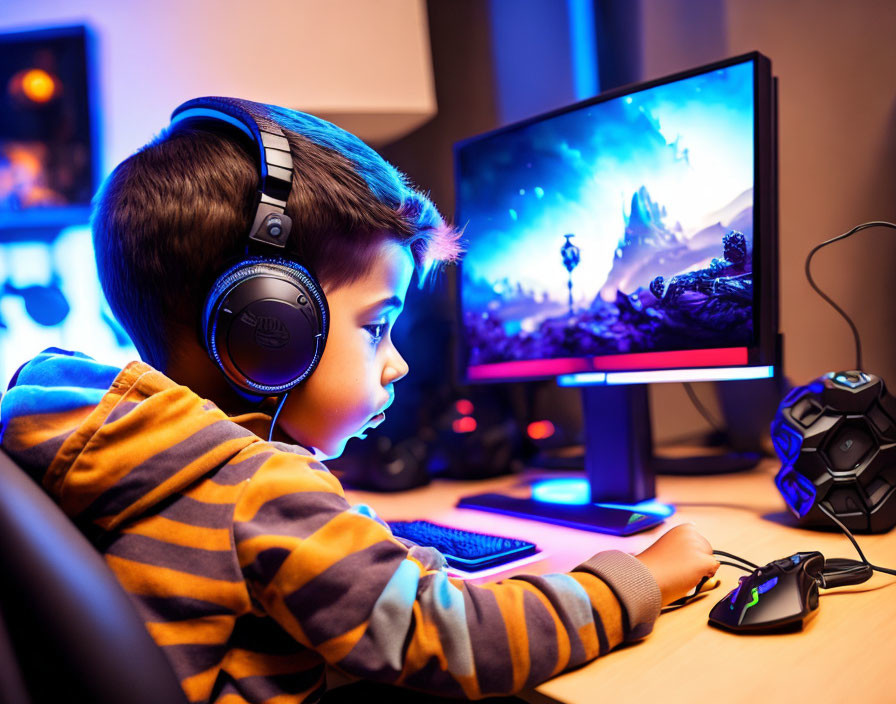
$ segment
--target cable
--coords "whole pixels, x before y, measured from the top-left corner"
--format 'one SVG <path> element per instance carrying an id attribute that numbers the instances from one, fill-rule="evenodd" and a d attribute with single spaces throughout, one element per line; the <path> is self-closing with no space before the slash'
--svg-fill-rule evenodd
<path id="1" fill-rule="evenodd" d="M 877 227 L 884 227 L 896 229 L 896 224 L 884 221 L 873 221 L 856 226 L 847 232 L 832 238 L 815 246 L 808 254 L 805 265 L 805 273 L 810 285 L 818 295 L 836 310 L 847 322 L 854 336 L 856 348 L 856 370 L 863 369 L 860 337 L 857 328 L 847 313 L 817 286 L 812 276 L 810 267 L 812 258 L 818 250 L 828 245 L 848 237 L 862 230 Z"/>
<path id="2" fill-rule="evenodd" d="M 688 603 L 700 594 L 702 588 L 710 578 L 704 575 L 697 584 L 692 593 L 671 602 L 666 606 L 682 606 Z M 747 572 L 752 572 L 753 570 L 745 566 L 747 564 L 752 565 L 752 563 L 729 553 L 723 551 L 715 550 L 712 554 L 730 557 L 736 560 L 740 560 L 746 564 L 742 564 L 725 560 L 719 560 L 720 565 L 726 565 L 738 568 Z M 753 565 L 754 569 L 757 566 Z"/>
<path id="3" fill-rule="evenodd" d="M 823 504 L 819 503 L 818 508 L 834 522 L 844 533 L 856 549 L 864 564 L 869 566 L 872 570 L 887 574 L 896 575 L 896 570 L 877 566 L 869 562 L 862 551 L 857 542 L 847 527 L 829 511 Z"/>
<path id="4" fill-rule="evenodd" d="M 733 559 L 738 561 L 744 565 L 746 565 L 753 569 L 757 569 L 759 566 L 755 564 L 750 561 L 733 554 L 720 550 L 714 550 L 713 553 L 715 555 L 719 555 Z M 722 563 L 725 564 L 732 564 L 730 563 Z M 734 566 L 740 566 L 738 565 L 731 565 Z"/>
<path id="5" fill-rule="evenodd" d="M 870 578 L 873 571 L 896 575 L 896 570 L 876 566 L 869 562 L 849 529 L 831 512 L 820 502 L 817 507 L 839 527 L 855 548 L 861 558 L 861 562 L 839 558 L 824 561 L 825 565 L 839 568 L 823 572 L 820 579 L 822 587 L 827 587 L 830 580 L 832 586 L 860 583 Z M 813 290 L 845 319 L 851 330 L 855 341 L 856 353 L 856 370 L 863 369 L 862 349 L 859 332 L 848 314 L 817 286 L 811 274 L 811 261 L 816 252 L 828 245 L 849 237 L 863 230 L 878 227 L 896 229 L 896 224 L 884 221 L 873 221 L 859 225 L 844 233 L 816 245 L 809 253 L 806 259 L 805 268 L 806 277 Z"/>
<path id="6" fill-rule="evenodd" d="M 752 572 L 752 569 L 738 563 L 732 562 L 725 560 L 718 560 L 719 564 L 722 565 L 731 566 L 742 570 L 746 572 Z"/>
<path id="7" fill-rule="evenodd" d="M 667 606 L 684 606 L 699 595 L 702 588 L 710 578 L 707 576 L 703 576 L 695 587 L 692 594 L 686 595 L 669 603 Z"/>
<path id="8" fill-rule="evenodd" d="M 873 570 L 870 565 L 856 560 L 837 558 L 825 559 L 823 570 L 818 577 L 819 587 L 826 589 L 861 584 L 869 580 L 873 575 Z"/>
<path id="9" fill-rule="evenodd" d="M 870 564 L 852 534 L 844 524 L 821 503 L 818 503 L 818 508 L 840 528 L 848 538 L 855 548 L 860 556 L 863 563 Z"/>
<path id="10" fill-rule="evenodd" d="M 268 442 L 271 442 L 276 425 L 277 420 L 288 396 L 289 392 L 290 391 L 286 391 L 283 395 L 278 403 L 278 405 L 271 422 L 268 437 Z"/>
<path id="11" fill-rule="evenodd" d="M 712 417 L 708 410 L 698 397 L 690 382 L 683 382 L 683 386 L 692 403 L 707 422 L 717 433 L 724 434 L 725 430 L 722 425 Z"/>

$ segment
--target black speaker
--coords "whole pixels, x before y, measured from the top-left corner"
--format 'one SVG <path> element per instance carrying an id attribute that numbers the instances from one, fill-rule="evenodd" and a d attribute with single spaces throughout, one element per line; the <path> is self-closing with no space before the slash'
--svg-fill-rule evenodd
<path id="1" fill-rule="evenodd" d="M 806 527 L 834 527 L 825 510 L 854 532 L 875 533 L 886 532 L 896 524 L 896 398 L 889 394 L 882 379 L 870 373 L 859 371 L 830 372 L 805 386 L 794 388 L 783 398 L 771 427 L 772 443 L 783 465 L 774 480 L 789 508 Z"/>

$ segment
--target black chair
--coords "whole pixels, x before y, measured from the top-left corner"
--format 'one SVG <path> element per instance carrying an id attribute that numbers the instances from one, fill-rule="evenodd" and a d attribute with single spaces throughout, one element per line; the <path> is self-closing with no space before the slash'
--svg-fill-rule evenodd
<path id="1" fill-rule="evenodd" d="M 99 554 L 53 502 L 5 453 L 0 452 L 0 593 L 0 702 L 11 704 L 35 704 L 45 702 L 81 702 L 93 704 L 186 704 L 185 696 L 165 656 L 151 638 L 122 588 Z"/>

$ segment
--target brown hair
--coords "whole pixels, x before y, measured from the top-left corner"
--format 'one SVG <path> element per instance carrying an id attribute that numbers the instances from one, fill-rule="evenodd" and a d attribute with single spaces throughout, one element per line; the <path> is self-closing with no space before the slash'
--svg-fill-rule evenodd
<path id="1" fill-rule="evenodd" d="M 252 146 L 227 128 L 211 123 L 171 128 L 115 168 L 95 198 L 92 225 L 99 275 L 108 303 L 146 362 L 164 370 L 177 332 L 188 326 L 196 330 L 204 300 L 216 277 L 245 250 L 259 179 Z M 281 108 L 258 105 L 283 128 L 289 142 L 294 166 L 293 185 L 285 212 L 294 220 L 288 252 L 316 275 L 324 287 L 333 288 L 352 282 L 367 272 L 371 251 L 384 236 L 410 247 L 421 283 L 434 263 L 456 260 L 460 250 L 458 232 L 446 224 L 430 200 L 408 184 L 406 177 L 354 136 L 319 118 Z"/>

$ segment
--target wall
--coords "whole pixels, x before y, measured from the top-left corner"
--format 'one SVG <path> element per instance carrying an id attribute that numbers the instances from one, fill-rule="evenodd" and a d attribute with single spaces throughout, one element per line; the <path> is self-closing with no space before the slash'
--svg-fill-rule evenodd
<path id="1" fill-rule="evenodd" d="M 779 81 L 781 327 L 785 336 L 784 371 L 796 383 L 803 383 L 827 371 L 855 366 L 853 339 L 845 322 L 810 289 L 803 272 L 805 258 L 814 245 L 868 220 L 896 220 L 896 44 L 891 40 L 896 21 L 896 3 L 886 0 L 856 0 L 846 3 L 835 0 L 640 0 L 643 41 L 642 79 L 648 79 L 756 49 L 769 57 Z M 815 281 L 854 317 L 862 338 L 865 367 L 896 386 L 896 308 L 889 286 L 896 257 L 896 231 L 872 230 L 821 251 L 812 262 Z M 676 434 L 696 422 L 690 413 L 685 417 L 657 419 L 663 433 Z M 677 406 L 683 395 L 676 387 L 656 390 L 659 404 Z"/>
<path id="2" fill-rule="evenodd" d="M 407 137 L 385 147 L 381 152 L 429 193 L 441 212 L 451 219 L 454 211 L 454 184 L 453 143 L 517 120 L 589 97 L 596 92 L 596 56 L 592 67 L 573 61 L 574 46 L 588 43 L 571 32 L 570 16 L 588 15 L 579 0 L 450 0 L 430 0 L 427 5 L 439 115 Z M 421 292 L 410 290 L 405 311 L 396 328 L 396 341 L 414 371 L 402 383 L 398 396 L 419 394 L 423 408 L 442 401 L 437 395 L 453 392 L 453 350 L 448 337 L 455 332 L 454 277 L 450 268 L 433 290 Z M 579 389 L 560 388 L 552 381 L 524 384 L 481 385 L 466 391 L 478 402 L 512 406 L 517 416 L 525 415 L 527 394 L 537 396 L 534 412 L 557 419 L 560 413 L 573 427 L 581 422 Z M 423 331 L 438 344 L 420 344 L 419 332 Z"/>
<path id="3" fill-rule="evenodd" d="M 329 117 L 372 142 L 396 139 L 431 118 L 436 111 L 424 0 L 326 0 L 218 0 L 211 2 L 160 0 L 125 2 L 114 0 L 5 0 L 0 18 L 0 31 L 86 23 L 95 29 L 98 40 L 100 92 L 104 132 L 105 172 L 145 143 L 167 123 L 171 110 L 184 100 L 201 95 L 231 95 L 284 105 Z"/>

